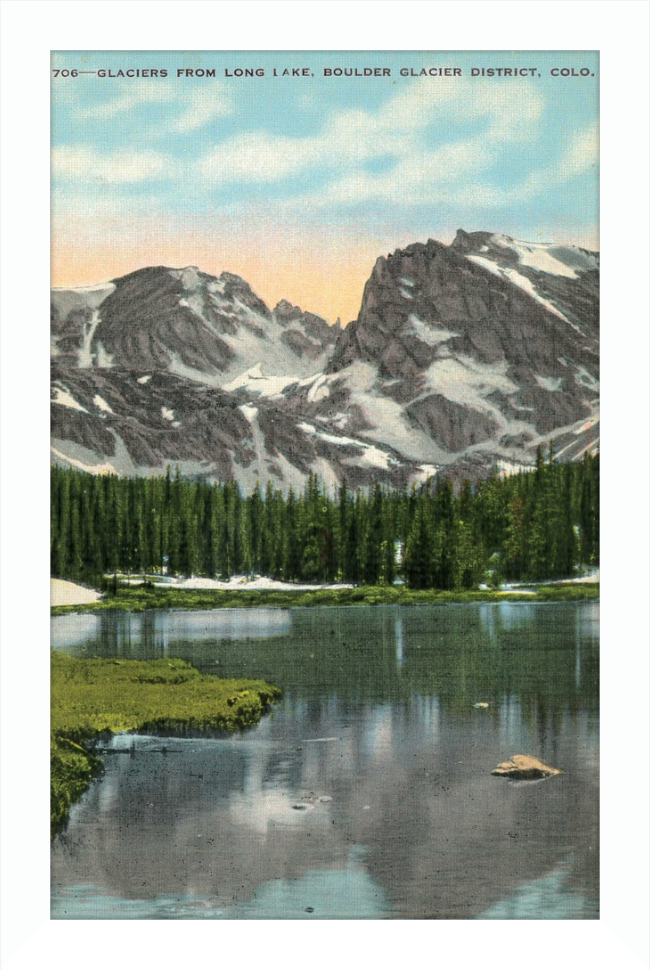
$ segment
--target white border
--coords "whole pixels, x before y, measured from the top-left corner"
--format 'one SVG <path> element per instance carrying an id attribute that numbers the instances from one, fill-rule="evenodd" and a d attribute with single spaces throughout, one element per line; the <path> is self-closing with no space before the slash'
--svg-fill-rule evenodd
<path id="1" fill-rule="evenodd" d="M 324 970 L 422 968 L 525 970 L 633 970 L 647 968 L 648 650 L 647 596 L 648 476 L 648 114 L 648 3 L 635 0 L 520 2 L 501 0 L 369 2 L 195 2 L 58 2 L 2 0 L 3 225 L 2 230 L 2 546 L 2 681 L 3 967 L 7 970 L 189 970 L 218 967 Z M 603 180 L 601 231 L 603 258 L 604 505 L 603 700 L 603 914 L 599 922 L 558 922 L 552 929 L 510 921 L 505 928 L 491 922 L 265 923 L 255 928 L 237 923 L 49 922 L 49 837 L 42 810 L 47 801 L 48 597 L 46 537 L 50 522 L 45 493 L 49 461 L 47 328 L 49 244 L 48 99 L 50 49 L 194 49 L 198 43 L 220 49 L 411 49 L 415 39 L 428 50 L 601 49 Z"/>

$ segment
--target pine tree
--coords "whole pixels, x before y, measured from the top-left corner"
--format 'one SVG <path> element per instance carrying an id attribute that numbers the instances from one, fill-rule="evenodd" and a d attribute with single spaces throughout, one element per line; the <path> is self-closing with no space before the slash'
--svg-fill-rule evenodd
<path id="1" fill-rule="evenodd" d="M 534 472 L 498 479 L 495 475 L 474 487 L 464 482 L 458 495 L 443 476 L 407 492 L 386 493 L 377 483 L 368 495 L 358 488 L 353 499 L 344 481 L 334 503 L 315 474 L 311 474 L 299 500 L 291 488 L 286 499 L 270 482 L 263 495 L 259 486 L 245 500 L 235 482 L 213 485 L 181 479 L 178 469 L 160 478 L 122 478 L 112 475 L 94 477 L 71 469 L 52 468 L 51 511 L 51 567 L 53 575 L 94 581 L 107 572 L 160 569 L 165 563 L 171 573 L 227 576 L 253 570 L 284 579 L 330 582 L 338 578 L 354 583 L 394 582 L 396 545 L 402 545 L 402 571 L 409 584 L 418 588 L 469 588 L 482 580 L 488 562 L 503 578 L 520 580 L 570 577 L 577 564 L 597 565 L 599 556 L 598 457 L 586 455 L 579 464 L 559 464 L 551 446 L 547 462 L 540 447 Z"/>
<path id="2" fill-rule="evenodd" d="M 427 589 L 433 587 L 433 566 L 431 553 L 433 544 L 433 538 L 432 527 L 426 502 L 422 500 L 417 506 L 406 545 L 404 560 L 404 575 L 409 586 L 414 589 Z"/>
<path id="3" fill-rule="evenodd" d="M 380 485 L 376 483 L 373 487 L 372 494 L 368 507 L 367 523 L 364 547 L 363 580 L 365 585 L 377 585 L 380 578 L 382 562 L 382 542 L 383 538 L 382 529 L 382 504 L 383 498 Z"/>

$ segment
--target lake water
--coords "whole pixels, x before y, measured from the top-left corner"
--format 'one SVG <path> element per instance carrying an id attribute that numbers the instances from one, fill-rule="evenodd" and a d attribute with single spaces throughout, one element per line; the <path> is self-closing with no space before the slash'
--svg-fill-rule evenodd
<path id="1" fill-rule="evenodd" d="M 106 770 L 71 811 L 70 823 L 52 845 L 52 917 L 58 919 L 277 919 L 281 918 L 598 919 L 598 603 L 505 604 L 122 613 L 57 617 L 52 620 L 52 646 L 74 656 L 181 657 L 210 674 L 263 678 L 284 688 L 284 700 L 257 727 L 233 738 L 118 736 L 101 748 Z M 514 782 L 490 775 L 494 766 L 515 754 L 533 754 L 565 773 L 540 782 Z"/>

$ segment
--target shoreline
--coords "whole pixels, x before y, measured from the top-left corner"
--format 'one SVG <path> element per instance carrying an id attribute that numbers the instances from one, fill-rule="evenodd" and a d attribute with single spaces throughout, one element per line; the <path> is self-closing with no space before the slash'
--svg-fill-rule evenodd
<path id="1" fill-rule="evenodd" d="M 106 594 L 102 600 L 84 604 L 52 606 L 51 616 L 60 616 L 76 613 L 98 613 L 107 610 L 135 612 L 157 609 L 162 610 L 251 609 L 265 607 L 289 608 L 302 607 L 396 605 L 402 606 L 496 602 L 556 602 L 600 599 L 600 583 L 585 581 L 578 584 L 570 582 L 535 584 L 499 590 L 412 590 L 405 586 L 324 587 L 307 589 L 245 589 L 241 587 L 232 590 L 179 588 L 170 584 L 156 585 L 123 586 L 114 594 Z"/>
<path id="2" fill-rule="evenodd" d="M 168 659 L 150 661 L 72 658 L 51 650 L 51 727 L 50 750 L 51 782 L 51 839 L 64 827 L 71 808 L 101 772 L 103 763 L 91 748 L 93 741 L 121 733 L 203 731 L 217 731 L 227 736 L 256 725 L 282 695 L 280 688 L 258 679 L 223 679 L 211 674 L 203 674 L 184 660 Z M 103 701 L 110 713 L 98 713 Z"/>
<path id="3" fill-rule="evenodd" d="M 103 594 L 99 591 L 76 582 L 52 577 L 50 581 L 50 602 L 52 607 L 86 605 L 100 602 Z"/>

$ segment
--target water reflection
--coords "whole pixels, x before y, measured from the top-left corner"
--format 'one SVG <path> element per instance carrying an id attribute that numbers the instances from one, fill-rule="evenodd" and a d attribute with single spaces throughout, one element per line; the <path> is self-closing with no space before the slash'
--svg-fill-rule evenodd
<path id="1" fill-rule="evenodd" d="M 599 917 L 595 900 L 581 895 L 573 890 L 566 884 L 570 870 L 570 864 L 566 864 L 548 875 L 518 888 L 513 895 L 501 901 L 475 918 L 483 920 L 491 919 L 502 920 L 525 919 L 594 919 Z"/>
<path id="2" fill-rule="evenodd" d="M 396 660 L 399 667 L 404 663 L 404 648 L 403 625 L 403 619 L 399 616 L 395 618 L 395 633 L 396 655 Z"/>
<path id="3" fill-rule="evenodd" d="M 193 613 L 155 611 L 139 614 L 105 612 L 91 617 L 81 615 L 52 618 L 52 645 L 76 656 L 119 656 L 143 659 L 177 655 L 205 671 L 233 677 L 263 677 L 305 697 L 330 696 L 391 700 L 397 697 L 406 700 L 414 694 L 438 697 L 443 707 L 465 712 L 478 701 L 490 703 L 490 718 L 497 703 L 516 696 L 527 719 L 544 727 L 566 709 L 598 711 L 598 604 L 548 604 L 500 603 L 435 607 L 364 607 L 309 609 L 216 610 Z"/>
<path id="4" fill-rule="evenodd" d="M 53 846 L 53 916 L 81 918 L 468 918 L 596 918 L 598 894 L 598 650 L 593 604 L 532 605 L 490 604 L 483 606 L 266 611 L 249 624 L 243 639 L 229 639 L 230 621 L 208 612 L 183 628 L 172 614 L 122 618 L 112 626 L 100 615 L 92 643 L 71 636 L 70 653 L 129 650 L 132 657 L 163 649 L 228 676 L 256 673 L 285 687 L 283 704 L 252 731 L 233 738 L 114 738 L 105 755 L 106 773 L 73 809 L 70 824 Z M 529 752 L 563 769 L 564 775 L 539 784 L 517 785 L 490 775 L 493 766 L 517 752 Z M 477 700 L 489 703 L 488 709 L 474 709 Z"/>
<path id="5" fill-rule="evenodd" d="M 95 615 L 75 614 L 51 618 L 51 644 L 53 649 L 60 649 L 70 653 L 103 656 L 132 656 L 139 659 L 169 656 L 170 646 L 189 641 L 253 640 L 289 635 L 292 628 L 291 610 L 264 608 L 193 611 L 146 611 L 140 614 L 106 610 Z"/>
<path id="6" fill-rule="evenodd" d="M 348 867 L 341 870 L 317 870 L 308 872 L 298 878 L 283 879 L 277 878 L 260 886 L 248 901 L 232 906 L 218 906 L 211 898 L 193 894 L 161 894 L 153 900 L 131 899 L 111 895 L 100 887 L 81 885 L 68 887 L 53 901 L 52 919 L 312 919 L 378 919 L 391 914 L 390 903 L 380 885 L 376 884 L 357 861 L 359 853 L 354 849 L 350 854 Z"/>
<path id="7" fill-rule="evenodd" d="M 92 645 L 95 649 L 100 635 L 101 615 L 81 614 L 73 614 L 66 616 L 52 618 L 51 627 L 51 645 L 53 649 L 65 650 L 70 653 L 78 653 L 71 648 Z"/>

